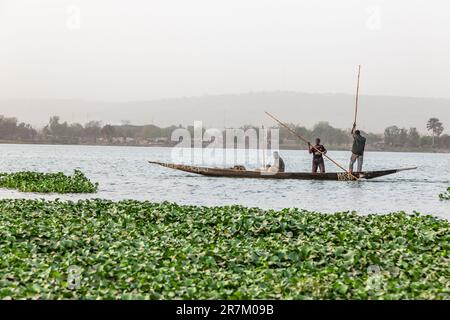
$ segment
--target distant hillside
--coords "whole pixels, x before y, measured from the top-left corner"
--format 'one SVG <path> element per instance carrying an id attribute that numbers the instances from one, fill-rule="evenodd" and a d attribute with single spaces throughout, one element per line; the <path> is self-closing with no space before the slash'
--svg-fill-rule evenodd
<path id="1" fill-rule="evenodd" d="M 239 126 L 244 124 L 269 125 L 274 123 L 264 114 L 265 110 L 270 111 L 284 121 L 303 125 L 309 127 L 320 121 L 327 121 L 335 127 L 348 128 L 352 125 L 354 108 L 354 96 L 346 94 L 310 94 L 294 92 L 258 92 L 254 93 L 218 95 L 146 101 L 135 101 L 122 103 L 68 100 L 34 100 L 0 101 L 0 114 L 17 117 L 22 121 L 29 122 L 35 125 L 45 125 L 51 115 L 59 115 L 62 120 L 85 123 L 90 120 L 100 120 L 104 123 L 119 123 L 124 119 L 136 124 L 146 124 L 153 123 L 160 126 L 168 126 L 174 124 L 190 125 L 195 120 L 202 120 L 206 126 L 222 127 Z M 438 117 L 444 124 L 447 134 L 450 128 L 450 99 L 441 99 L 383 96 L 368 96 L 362 95 L 360 99 L 359 124 L 361 129 L 373 132 L 382 132 L 387 126 L 395 124 L 401 127 L 416 127 L 421 133 L 426 131 L 425 124 L 429 117 Z"/>

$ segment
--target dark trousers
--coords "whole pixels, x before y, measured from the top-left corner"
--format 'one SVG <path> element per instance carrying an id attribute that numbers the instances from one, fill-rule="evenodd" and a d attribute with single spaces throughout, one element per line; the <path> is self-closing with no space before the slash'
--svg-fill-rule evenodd
<path id="1" fill-rule="evenodd" d="M 312 168 L 312 172 L 315 173 L 316 173 L 318 168 L 320 168 L 320 172 L 323 173 L 325 173 L 325 167 L 323 157 L 321 157 L 317 159 L 313 159 Z"/>

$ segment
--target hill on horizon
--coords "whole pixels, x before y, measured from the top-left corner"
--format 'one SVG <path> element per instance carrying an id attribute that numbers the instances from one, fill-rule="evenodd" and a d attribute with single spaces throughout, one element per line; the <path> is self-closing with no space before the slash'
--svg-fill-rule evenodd
<path id="1" fill-rule="evenodd" d="M 63 121 L 85 123 L 92 120 L 98 120 L 104 123 L 118 124 L 125 120 L 135 124 L 154 124 L 160 126 L 181 125 L 192 125 L 194 121 L 203 121 L 205 127 L 235 127 L 247 124 L 271 126 L 275 124 L 263 113 L 268 110 L 284 122 L 299 124 L 309 128 L 321 121 L 325 121 L 338 128 L 350 128 L 353 122 L 355 99 L 354 95 L 346 94 L 305 93 L 280 91 L 281 92 L 258 92 L 237 94 L 210 95 L 195 97 L 172 98 L 160 100 L 117 102 L 73 100 L 0 100 L 0 114 L 10 117 L 16 117 L 21 121 L 37 126 L 44 126 L 52 115 L 59 115 Z M 387 126 L 394 125 L 401 127 L 416 127 L 420 132 L 425 133 L 427 120 L 431 117 L 438 117 L 444 125 L 446 133 L 450 130 L 450 99 L 362 95 L 360 99 L 358 118 L 358 127 L 366 131 L 382 133 Z"/>

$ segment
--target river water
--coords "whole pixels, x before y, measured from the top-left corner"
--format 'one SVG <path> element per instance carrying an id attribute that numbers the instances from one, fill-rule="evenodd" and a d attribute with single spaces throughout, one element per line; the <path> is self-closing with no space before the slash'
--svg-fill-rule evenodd
<path id="1" fill-rule="evenodd" d="M 0 172 L 22 171 L 63 172 L 70 174 L 76 169 L 80 169 L 93 181 L 100 182 L 99 193 L 92 195 L 46 195 L 20 192 L 12 190 L 0 189 L 0 198 L 40 198 L 55 199 L 105 198 L 114 200 L 127 199 L 148 200 L 156 202 L 167 201 L 183 204 L 204 205 L 210 206 L 239 204 L 246 206 L 278 209 L 288 207 L 295 207 L 309 210 L 329 213 L 339 211 L 356 211 L 363 214 L 403 211 L 410 213 L 417 211 L 450 219 L 450 201 L 439 201 L 438 194 L 450 186 L 450 154 L 366 152 L 364 170 L 375 170 L 418 166 L 416 170 L 403 172 L 372 180 L 352 182 L 215 178 L 199 176 L 149 164 L 148 160 L 174 162 L 173 151 L 169 148 L 94 146 L 30 145 L 12 145 L 2 144 L 0 148 Z M 287 171 L 310 171 L 311 156 L 305 151 L 281 150 L 281 156 L 285 159 Z M 329 156 L 346 166 L 351 153 L 340 151 L 329 151 Z M 332 163 L 326 161 L 327 171 L 337 171 Z"/>

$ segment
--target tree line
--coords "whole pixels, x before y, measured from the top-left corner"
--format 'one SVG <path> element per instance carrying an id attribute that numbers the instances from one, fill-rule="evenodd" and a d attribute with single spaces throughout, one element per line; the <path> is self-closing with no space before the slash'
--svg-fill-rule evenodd
<path id="1" fill-rule="evenodd" d="M 427 129 L 431 135 L 427 135 L 421 136 L 416 128 L 400 128 L 396 126 L 391 126 L 385 129 L 384 136 L 384 145 L 390 147 L 399 147 L 422 148 L 433 147 L 449 149 L 450 147 L 450 136 L 446 134 L 442 135 L 444 128 L 442 122 L 440 122 L 438 118 L 430 118 L 426 124 Z"/>
<path id="2" fill-rule="evenodd" d="M 104 124 L 99 121 L 90 121 L 85 124 L 62 122 L 58 116 L 52 116 L 47 124 L 41 129 L 35 129 L 31 125 L 19 121 L 15 118 L 9 118 L 0 115 L 0 140 L 11 142 L 51 143 L 74 144 L 129 144 L 133 145 L 170 144 L 171 135 L 174 130 L 184 126 L 159 127 L 155 125 L 134 125 L 124 120 L 120 125 Z M 450 149 L 450 138 L 449 134 L 443 134 L 444 130 L 443 124 L 436 118 L 430 118 L 425 125 L 430 134 L 422 136 L 416 128 L 401 128 L 395 125 L 387 127 L 383 134 L 378 134 L 366 132 L 361 132 L 367 139 L 369 146 L 387 149 L 403 148 L 418 149 L 430 149 L 434 148 L 445 149 Z M 319 122 L 311 129 L 295 124 L 290 125 L 297 133 L 313 142 L 316 137 L 320 137 L 323 143 L 330 147 L 342 147 L 350 145 L 352 140 L 349 130 L 335 128 L 327 122 Z M 280 144 L 285 145 L 301 146 L 302 142 L 296 139 L 287 129 L 280 127 Z M 243 129 L 258 128 L 247 124 Z M 193 133 L 193 127 L 189 126 L 185 128 Z"/>

